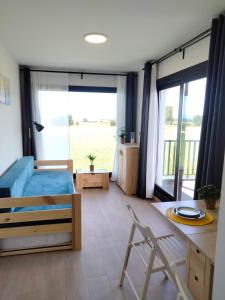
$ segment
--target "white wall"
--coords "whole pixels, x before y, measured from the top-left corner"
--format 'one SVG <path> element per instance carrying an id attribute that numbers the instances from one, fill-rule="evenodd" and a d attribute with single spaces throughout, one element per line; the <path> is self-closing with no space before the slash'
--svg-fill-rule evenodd
<path id="1" fill-rule="evenodd" d="M 7 76 L 10 80 L 10 89 L 11 101 L 10 105 L 6 105 L 0 104 L 0 175 L 18 158 L 22 157 L 22 142 L 21 125 L 20 102 L 19 77 L 19 69 L 18 65 L 7 50 L 0 44 L 0 71 L 3 75 Z"/>

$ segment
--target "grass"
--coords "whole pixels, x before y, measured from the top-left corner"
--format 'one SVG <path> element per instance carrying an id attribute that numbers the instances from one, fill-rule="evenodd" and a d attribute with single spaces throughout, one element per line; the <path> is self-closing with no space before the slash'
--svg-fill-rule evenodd
<path id="1" fill-rule="evenodd" d="M 74 161 L 74 169 L 81 169 L 88 170 L 90 165 L 89 160 L 87 156 L 91 153 L 97 156 L 94 162 L 95 169 L 107 169 L 108 171 L 112 171 L 114 155 L 115 148 L 116 132 L 116 126 L 110 126 L 109 123 L 89 122 L 80 122 L 78 126 L 70 126 L 70 148 L 71 156 Z"/>
<path id="2" fill-rule="evenodd" d="M 91 153 L 97 156 L 94 164 L 96 169 L 107 169 L 108 171 L 112 171 L 114 156 L 116 136 L 116 126 L 110 126 L 109 123 L 91 122 L 80 122 L 79 125 L 70 126 L 70 148 L 71 156 L 74 161 L 74 169 L 82 169 L 89 170 L 89 159 L 86 157 Z M 173 157 L 175 160 L 175 149 L 173 144 L 171 151 L 172 157 L 168 158 L 168 148 L 166 148 L 165 157 L 164 174 L 174 174 Z M 200 136 L 200 127 L 188 126 L 186 130 L 185 140 L 199 140 Z M 186 147 L 184 162 L 184 171 L 186 174 L 188 169 L 191 170 L 194 164 L 194 172 L 196 171 L 197 157 L 193 159 L 189 159 L 188 156 L 189 149 Z M 165 134 L 165 140 L 176 140 L 176 126 L 168 126 L 167 124 Z M 191 145 L 190 152 L 194 153 L 193 145 Z M 169 162 L 169 165 L 166 163 Z"/>

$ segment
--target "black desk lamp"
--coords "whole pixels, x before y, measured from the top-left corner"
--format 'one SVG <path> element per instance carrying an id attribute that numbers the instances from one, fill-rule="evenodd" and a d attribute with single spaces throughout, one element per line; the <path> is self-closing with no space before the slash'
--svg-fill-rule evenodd
<path id="1" fill-rule="evenodd" d="M 44 128 L 44 126 L 36 122 L 34 122 L 34 124 L 36 128 L 37 131 L 39 132 L 43 130 Z"/>

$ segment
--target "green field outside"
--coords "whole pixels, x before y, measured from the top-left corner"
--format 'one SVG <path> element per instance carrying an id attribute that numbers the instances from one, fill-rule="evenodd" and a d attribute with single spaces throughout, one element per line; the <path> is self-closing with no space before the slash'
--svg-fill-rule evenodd
<path id="1" fill-rule="evenodd" d="M 79 125 L 70 126 L 70 149 L 71 157 L 74 162 L 74 169 L 80 169 L 89 170 L 89 161 L 87 155 L 91 153 L 96 155 L 97 157 L 94 163 L 96 169 L 107 169 L 108 171 L 112 171 L 114 155 L 115 148 L 116 132 L 116 126 L 112 126 L 107 122 L 79 122 Z"/>
<path id="2" fill-rule="evenodd" d="M 105 169 L 112 171 L 114 157 L 116 136 L 116 126 L 110 126 L 109 122 L 79 122 L 79 125 L 74 125 L 69 127 L 70 133 L 70 149 L 71 157 L 74 162 L 74 169 L 80 169 L 89 170 L 89 162 L 87 155 L 91 153 L 96 155 L 97 157 L 94 164 L 96 169 Z M 168 158 L 168 148 L 165 149 L 165 155 L 164 174 L 174 174 L 175 152 L 174 144 L 172 146 L 170 154 L 172 156 Z M 185 140 L 199 140 L 200 136 L 200 126 L 187 126 L 185 136 Z M 169 126 L 167 124 L 165 134 L 165 140 L 176 140 L 177 130 L 176 126 L 173 125 Z M 186 149 L 184 167 L 185 171 L 194 165 L 194 169 L 196 169 L 197 159 L 197 155 L 194 160 L 187 157 L 188 149 Z M 194 153 L 193 144 L 189 152 Z"/>

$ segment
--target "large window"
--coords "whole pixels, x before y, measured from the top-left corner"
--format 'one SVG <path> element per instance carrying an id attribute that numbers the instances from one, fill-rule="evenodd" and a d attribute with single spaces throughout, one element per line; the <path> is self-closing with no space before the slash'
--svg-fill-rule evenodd
<path id="1" fill-rule="evenodd" d="M 89 169 L 89 162 L 86 156 L 91 153 L 95 154 L 97 157 L 94 164 L 96 169 L 106 169 L 112 172 L 116 141 L 116 93 L 81 92 L 69 92 L 69 122 L 70 152 L 71 157 L 74 162 L 74 168 Z"/>
<path id="2" fill-rule="evenodd" d="M 202 78 L 195 80 L 190 80 L 177 84 L 171 84 L 171 87 L 168 86 L 159 90 L 159 131 L 158 154 L 157 176 L 156 183 L 156 191 L 158 189 L 172 200 L 186 200 L 193 199 L 194 191 L 196 170 L 197 166 L 199 145 L 204 104 L 206 78 Z"/>

